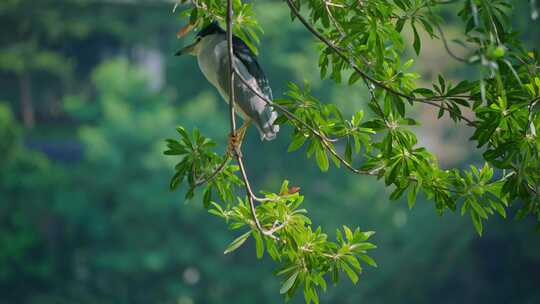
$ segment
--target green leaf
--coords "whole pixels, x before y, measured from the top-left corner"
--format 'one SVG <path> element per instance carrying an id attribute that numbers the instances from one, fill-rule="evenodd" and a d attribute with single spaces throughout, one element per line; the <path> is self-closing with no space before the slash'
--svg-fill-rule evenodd
<path id="1" fill-rule="evenodd" d="M 198 16 L 198 10 L 197 8 L 193 8 L 190 15 L 190 19 L 189 23 L 191 24 L 195 24 L 197 20 Z"/>
<path id="2" fill-rule="evenodd" d="M 249 237 L 251 235 L 251 231 L 249 231 L 238 237 L 232 242 L 229 244 L 224 252 L 224 254 L 227 254 L 232 252 L 239 248 Z"/>
<path id="3" fill-rule="evenodd" d="M 363 251 L 377 248 L 377 246 L 371 243 L 359 243 L 354 245 L 354 250 L 357 251 Z"/>
<path id="4" fill-rule="evenodd" d="M 260 259 L 263 257 L 264 253 L 264 245 L 263 240 L 260 234 L 260 232 L 253 230 L 252 233 L 255 240 L 256 248 L 256 254 L 258 259 Z"/>
<path id="5" fill-rule="evenodd" d="M 298 266 L 296 265 L 292 265 L 294 266 L 287 267 L 283 269 L 282 269 L 278 272 L 274 274 L 277 276 L 281 276 L 293 271 L 294 270 L 298 268 Z"/>
<path id="6" fill-rule="evenodd" d="M 462 94 L 470 90 L 474 87 L 474 83 L 472 83 L 466 80 L 459 82 L 455 87 L 454 87 L 447 92 L 448 95 L 457 95 Z"/>
<path id="7" fill-rule="evenodd" d="M 480 205 L 475 199 L 471 199 L 470 201 L 471 205 L 477 214 L 482 218 L 486 219 L 488 218 L 486 213 L 482 206 L 480 206 Z"/>
<path id="8" fill-rule="evenodd" d="M 404 117 L 405 115 L 405 103 L 398 97 L 394 95 L 392 98 L 393 100 L 393 104 L 395 108 L 401 117 Z"/>
<path id="9" fill-rule="evenodd" d="M 358 271 L 360 274 L 362 270 L 360 263 L 356 257 L 357 256 L 352 255 L 348 255 L 346 256 L 345 257 L 346 261 L 353 267 L 353 270 Z"/>
<path id="10" fill-rule="evenodd" d="M 359 126 L 360 123 L 364 115 L 364 112 L 361 110 L 354 114 L 352 119 L 352 123 L 355 127 Z"/>
<path id="11" fill-rule="evenodd" d="M 177 172 L 171 179 L 169 187 L 170 187 L 170 190 L 175 190 L 181 182 L 182 181 L 184 177 L 183 172 Z"/>
<path id="12" fill-rule="evenodd" d="M 298 272 L 294 272 L 284 283 L 281 287 L 280 290 L 280 294 L 284 294 L 288 292 L 291 289 L 295 282 L 298 276 L 299 272 L 297 271 Z"/>
<path id="13" fill-rule="evenodd" d="M 359 255 L 359 258 L 363 261 L 369 265 L 373 267 L 378 267 L 378 266 L 374 259 L 367 255 Z"/>
<path id="14" fill-rule="evenodd" d="M 502 205 L 496 202 L 491 202 L 491 206 L 504 218 L 508 217 L 507 216 L 506 211 Z"/>
<path id="15" fill-rule="evenodd" d="M 351 281 L 355 284 L 357 283 L 359 278 L 355 271 L 346 263 L 344 262 L 340 264 L 348 276 Z"/>
<path id="16" fill-rule="evenodd" d="M 473 222 L 475 229 L 480 236 L 482 236 L 483 228 L 481 220 L 478 215 L 474 212 L 470 212 L 471 218 Z"/>
<path id="17" fill-rule="evenodd" d="M 414 36 L 414 40 L 413 45 L 416 55 L 418 55 L 420 54 L 421 46 L 421 41 L 415 25 L 413 24 L 415 23 L 411 23 L 413 30 Z"/>
<path id="18" fill-rule="evenodd" d="M 460 211 L 462 217 L 465 214 L 469 207 L 469 205 L 468 201 L 465 201 L 462 205 Z"/>
<path id="19" fill-rule="evenodd" d="M 210 202 L 212 198 L 212 189 L 213 188 L 209 187 L 204 191 L 203 198 L 203 205 L 205 209 L 208 209 L 210 204 Z"/>
<path id="20" fill-rule="evenodd" d="M 180 126 L 176 128 L 177 132 L 181 135 L 183 139 L 185 144 L 187 145 L 191 145 L 191 141 L 187 132 L 183 127 Z"/>
<path id="21" fill-rule="evenodd" d="M 408 19 L 404 18 L 400 18 L 396 23 L 395 28 L 397 32 L 401 32 L 404 26 L 405 22 Z"/>
<path id="22" fill-rule="evenodd" d="M 333 266 L 331 272 L 331 278 L 333 283 L 335 284 L 339 282 L 339 271 L 337 266 Z"/>
<path id="23" fill-rule="evenodd" d="M 343 224 L 343 229 L 345 233 L 346 238 L 350 243 L 353 239 L 353 233 L 350 228 L 344 225 Z"/>
<path id="24" fill-rule="evenodd" d="M 219 217 L 224 217 L 224 211 L 221 207 L 221 206 L 214 202 L 210 202 L 210 204 L 215 208 L 207 210 L 209 213 Z"/>
<path id="25" fill-rule="evenodd" d="M 444 116 L 445 110 L 445 103 L 442 103 L 442 105 L 439 110 L 438 113 L 437 118 L 439 119 Z"/>
<path id="26" fill-rule="evenodd" d="M 444 93 L 446 88 L 446 84 L 444 78 L 440 73 L 438 76 L 438 80 L 441 92 L 442 93 Z"/>
<path id="27" fill-rule="evenodd" d="M 319 167 L 321 171 L 326 172 L 329 168 L 329 163 L 326 151 L 324 148 L 320 147 L 319 146 L 316 150 L 316 160 Z"/>
<path id="28" fill-rule="evenodd" d="M 411 188 L 408 193 L 407 197 L 408 201 L 407 200 L 409 209 L 411 209 L 414 207 L 416 200 L 418 189 L 419 187 L 417 182 L 413 182 L 415 183 L 412 183 Z"/>
<path id="29" fill-rule="evenodd" d="M 289 189 L 289 182 L 288 180 L 284 180 L 282 183 L 281 187 L 280 188 L 280 193 L 287 193 Z"/>
<path id="30" fill-rule="evenodd" d="M 432 90 L 425 88 L 418 88 L 414 90 L 413 93 L 417 93 L 424 96 L 429 97 L 434 96 L 434 92 Z"/>
<path id="31" fill-rule="evenodd" d="M 349 138 L 348 137 L 345 147 L 345 151 L 344 155 L 345 159 L 347 162 L 352 163 L 352 144 Z"/>
<path id="32" fill-rule="evenodd" d="M 306 138 L 303 134 L 299 132 L 294 137 L 288 148 L 287 152 L 292 152 L 302 147 L 306 140 Z"/>
<path id="33" fill-rule="evenodd" d="M 355 71 L 355 72 L 352 73 L 348 81 L 348 84 L 351 85 L 358 81 L 360 79 L 361 75 Z"/>

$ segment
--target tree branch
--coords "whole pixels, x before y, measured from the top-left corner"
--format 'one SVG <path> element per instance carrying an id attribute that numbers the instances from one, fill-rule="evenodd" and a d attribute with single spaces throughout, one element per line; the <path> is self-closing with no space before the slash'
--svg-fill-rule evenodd
<path id="1" fill-rule="evenodd" d="M 233 61 L 232 30 L 232 0 L 227 0 L 227 43 L 229 60 L 228 64 L 230 76 L 229 89 L 229 101 L 231 131 L 232 135 L 236 134 L 234 87 L 235 76 L 255 94 L 269 105 L 274 107 L 288 118 L 297 122 L 311 132 L 314 136 L 318 137 L 325 149 L 333 156 L 345 167 L 353 173 L 362 175 L 377 176 L 385 167 L 380 167 L 373 170 L 363 170 L 355 168 L 338 153 L 336 151 L 332 145 L 333 139 L 329 139 L 323 134 L 297 117 L 283 106 L 274 103 L 256 89 L 251 86 L 237 71 Z M 445 107 L 434 102 L 434 100 L 443 100 L 451 96 L 435 96 L 432 98 L 419 98 L 407 95 L 387 86 L 383 83 L 373 78 L 364 72 L 336 46 L 311 26 L 306 19 L 301 16 L 291 0 L 286 0 L 293 12 L 306 27 L 311 32 L 343 59 L 362 77 L 368 88 L 372 99 L 376 100 L 371 84 L 383 89 L 395 95 L 414 101 L 429 104 L 440 108 L 451 113 L 452 109 Z M 275 229 L 265 230 L 262 226 L 256 214 L 255 201 L 261 202 L 273 200 L 266 198 L 260 198 L 255 195 L 251 187 L 243 161 L 243 157 L 241 151 L 235 150 L 235 156 L 239 165 L 241 173 L 245 186 L 250 206 L 250 208 L 256 228 L 264 235 L 277 240 L 279 238 L 274 235 Z M 433 185 L 433 187 L 454 193 L 460 193 L 460 192 L 444 187 Z M 459 115 L 462 120 L 466 121 L 470 126 L 476 123 L 463 116 Z M 408 179 L 412 181 L 419 181 L 413 176 L 409 176 Z M 469 96 L 459 96 L 459 98 L 466 98 Z M 331 22 L 337 22 L 333 17 Z M 334 25 L 340 30 L 338 24 Z"/>
<path id="2" fill-rule="evenodd" d="M 234 137 L 236 135 L 235 102 L 234 83 L 235 71 L 233 58 L 233 48 L 232 39 L 233 35 L 232 30 L 232 19 L 233 11 L 232 0 L 227 0 L 226 32 L 227 38 L 228 60 L 229 86 L 229 109 L 231 133 Z M 234 153 L 239 166 L 246 190 L 250 207 L 250 210 L 257 229 L 264 235 L 277 240 L 278 239 L 273 233 L 273 231 L 268 231 L 263 228 L 257 216 L 256 212 L 255 201 L 256 197 L 253 192 L 244 166 L 242 153 L 238 147 L 235 147 Z"/>
<path id="3" fill-rule="evenodd" d="M 379 167 L 372 170 L 364 170 L 356 168 L 343 157 L 332 148 L 331 142 L 311 127 L 307 129 L 315 136 L 318 137 L 323 145 L 327 151 L 335 157 L 342 165 L 355 174 L 373 176 L 378 176 L 385 167 Z M 271 101 L 265 96 L 256 89 L 254 88 L 235 70 L 234 72 L 238 77 L 243 84 L 250 90 L 269 105 L 276 107 L 280 111 L 286 111 L 283 113 L 288 113 L 297 120 L 303 124 L 305 123 L 280 105 L 275 104 Z M 432 187 L 445 191 L 458 194 L 463 194 L 463 192 L 458 191 L 437 185 L 432 185 Z M 413 176 L 409 176 L 406 178 L 410 180 L 418 183 L 418 179 Z M 247 192 L 252 193 L 251 188 Z M 254 198 L 254 195 L 250 196 Z M 267 199 L 261 199 L 264 200 L 269 200 Z"/>
<path id="4" fill-rule="evenodd" d="M 445 111 L 450 112 L 467 122 L 467 125 L 471 126 L 475 126 L 475 122 L 471 120 L 450 108 L 433 102 L 427 102 L 434 100 L 440 100 L 440 97 L 436 99 L 426 98 L 420 98 L 400 92 L 388 86 L 382 82 L 372 77 L 366 73 L 352 60 L 340 50 L 340 48 L 334 44 L 327 38 L 319 32 L 302 16 L 292 0 L 286 0 L 287 3 L 292 12 L 310 32 L 341 58 L 363 78 L 368 80 L 371 83 L 380 88 L 385 90 L 393 95 L 401 97 L 411 101 L 424 103 L 432 105 L 444 110 Z"/>

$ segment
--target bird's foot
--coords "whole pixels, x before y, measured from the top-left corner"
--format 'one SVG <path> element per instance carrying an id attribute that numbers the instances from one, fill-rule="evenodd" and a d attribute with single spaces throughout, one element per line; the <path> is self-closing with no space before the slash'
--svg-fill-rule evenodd
<path id="1" fill-rule="evenodd" d="M 242 158 L 241 147 L 242 143 L 246 133 L 246 131 L 248 127 L 250 122 L 246 121 L 241 127 L 234 132 L 229 135 L 229 140 L 227 150 L 228 155 L 232 156 L 237 155 Z"/>
<path id="2" fill-rule="evenodd" d="M 235 133 L 230 133 L 229 136 L 227 150 L 227 154 L 230 156 L 234 156 L 236 155 L 242 157 L 241 149 L 241 145 L 242 141 L 241 134 Z"/>
<path id="3" fill-rule="evenodd" d="M 245 121 L 243 125 L 234 132 L 230 134 L 229 135 L 229 143 L 227 146 L 227 152 L 229 156 L 233 156 L 237 155 L 241 157 L 242 157 L 242 152 L 240 148 L 242 147 L 242 143 L 244 140 L 245 135 L 246 137 L 246 131 L 249 126 L 250 121 L 248 120 L 249 121 Z"/>

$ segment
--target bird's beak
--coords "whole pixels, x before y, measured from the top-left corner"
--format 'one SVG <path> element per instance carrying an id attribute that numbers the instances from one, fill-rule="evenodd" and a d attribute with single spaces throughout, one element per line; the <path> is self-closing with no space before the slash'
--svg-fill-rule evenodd
<path id="1" fill-rule="evenodd" d="M 199 41 L 195 41 L 195 42 L 183 48 L 178 50 L 175 54 L 175 56 L 179 56 L 187 54 L 194 55 L 195 55 L 195 48 L 198 42 Z"/>

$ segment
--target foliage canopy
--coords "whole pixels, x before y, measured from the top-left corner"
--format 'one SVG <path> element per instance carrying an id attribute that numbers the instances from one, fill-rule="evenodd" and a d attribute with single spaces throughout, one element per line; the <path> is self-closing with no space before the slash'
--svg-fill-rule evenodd
<path id="1" fill-rule="evenodd" d="M 441 28 L 442 18 L 437 12 L 440 7 L 457 1 L 412 0 L 364 1 L 335 0 L 331 1 L 286 0 L 293 21 L 300 21 L 318 40 L 320 77 L 367 89 L 369 114 L 361 110 L 346 118 L 335 104 L 321 101 L 310 92 L 309 84 L 289 83 L 289 91 L 284 97 L 274 100 L 274 105 L 280 114 L 279 123 L 293 128 L 288 152 L 293 152 L 304 146 L 308 158 L 312 157 L 323 172 L 332 165 L 345 168 L 356 174 L 374 176 L 393 189 L 389 199 L 397 199 L 406 194 L 409 207 L 413 207 L 420 192 L 433 202 L 438 213 L 450 210 L 469 215 L 477 232 L 482 234 L 485 221 L 496 213 L 505 218 L 508 206 L 519 205 L 519 218 L 529 215 L 540 218 L 540 142 L 538 138 L 540 91 L 539 54 L 525 48 L 509 25 L 512 9 L 507 0 L 465 0 L 459 13 L 463 26 L 461 44 L 467 47 L 469 54 L 462 58 L 452 52 Z M 301 205 L 303 197 L 285 181 L 277 193 L 260 191 L 264 197 L 258 197 L 251 187 L 240 157 L 239 166 L 231 164 L 229 155 L 221 156 L 212 150 L 215 144 L 196 129 L 190 132 L 178 126 L 179 139 L 169 139 L 167 155 L 182 156 L 170 185 L 173 190 L 185 181 L 189 187 L 185 198 L 193 198 L 196 187 L 203 186 L 203 203 L 210 213 L 223 218 L 231 229 L 245 229 L 224 252 L 229 253 L 240 247 L 250 236 L 255 240 L 257 257 L 261 258 L 265 250 L 280 265 L 275 274 L 283 277 L 282 294 L 289 298 L 299 289 L 303 290 L 305 301 L 318 303 L 318 292 L 326 289 L 326 274 L 336 283 L 343 272 L 356 284 L 363 264 L 377 266 L 366 252 L 376 246 L 366 241 L 374 233 L 344 227 L 336 232 L 336 241 L 330 241 L 320 227 L 314 228 Z M 438 118 L 448 116 L 456 123 L 475 130 L 471 138 L 483 152 L 484 166 L 446 169 L 440 167 L 435 156 L 425 148 L 418 146 L 417 136 L 409 127 L 420 124 L 409 115 L 417 104 L 426 104 L 438 108 Z M 262 31 L 253 12 L 253 2 L 218 0 L 194 0 L 190 5 L 178 4 L 189 23 L 181 33 L 216 20 L 228 25 L 255 51 Z M 425 31 L 431 38 L 442 40 L 451 58 L 476 68 L 475 76 L 455 83 L 440 74 L 430 88 L 417 85 L 420 75 L 410 71 L 414 62 L 407 50 L 409 44 L 418 56 L 422 51 L 422 40 L 419 31 Z M 412 32 L 413 42 L 406 41 L 401 33 L 406 29 Z"/>

